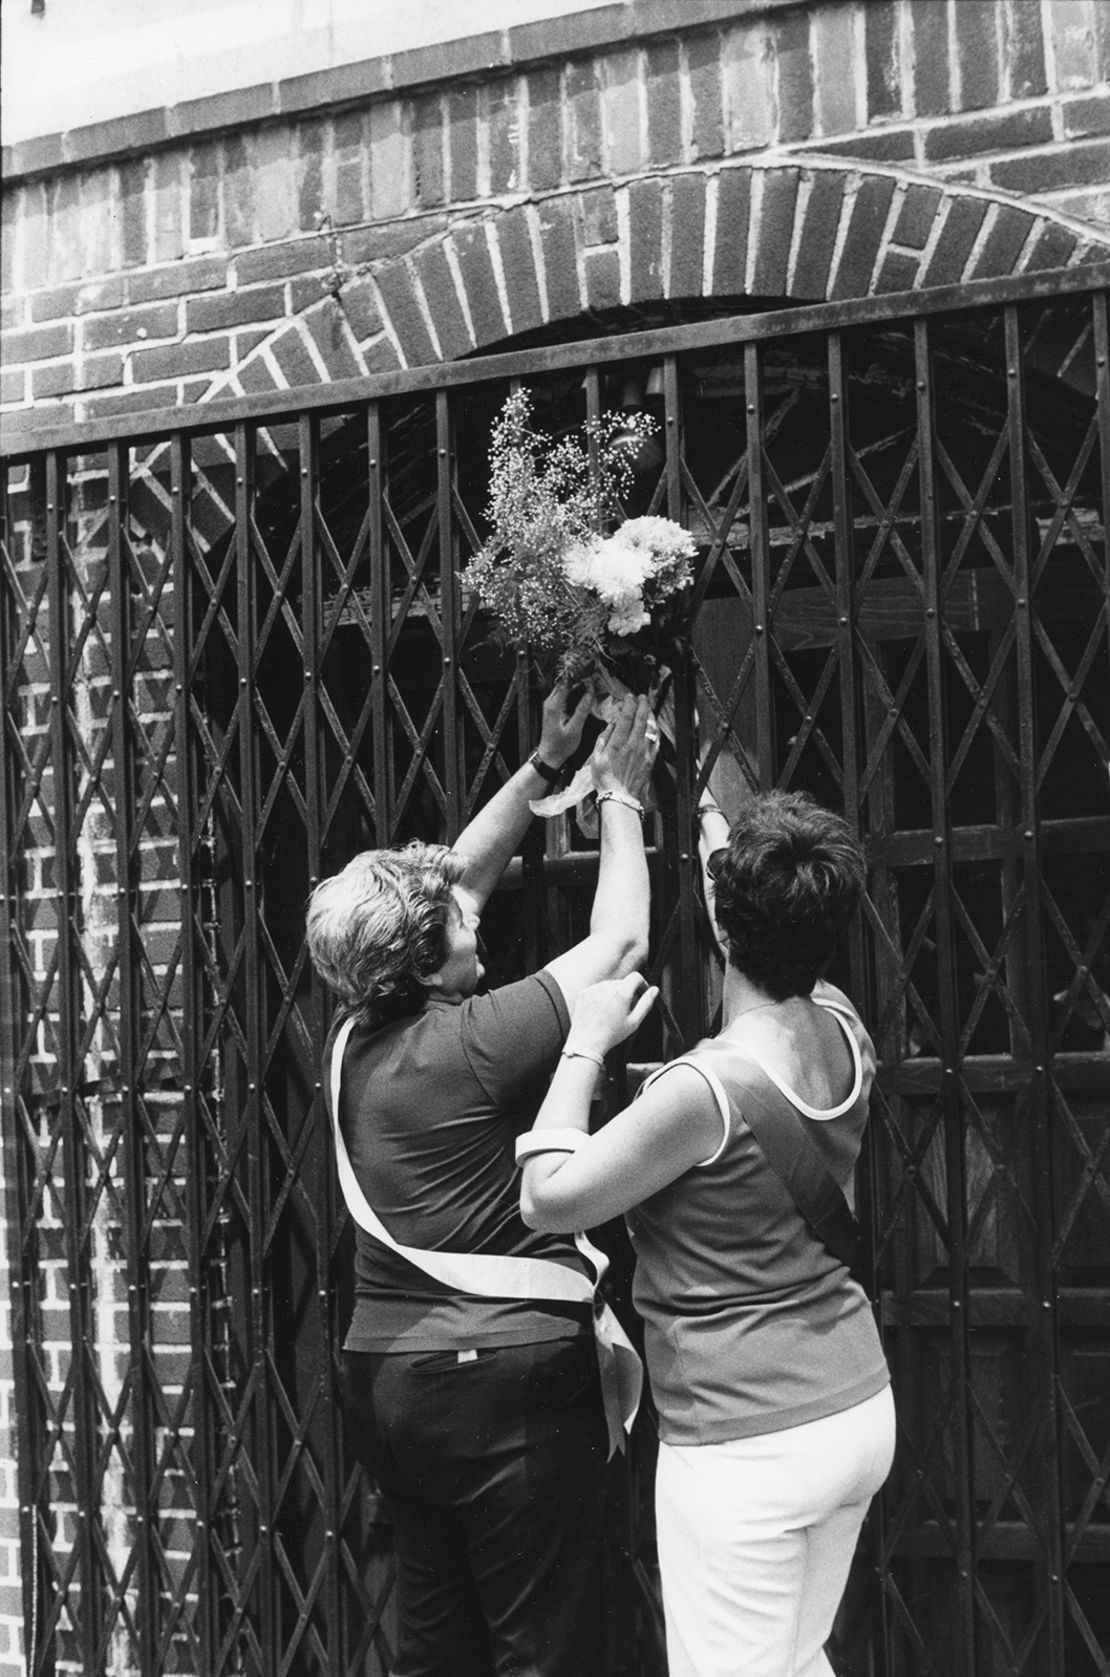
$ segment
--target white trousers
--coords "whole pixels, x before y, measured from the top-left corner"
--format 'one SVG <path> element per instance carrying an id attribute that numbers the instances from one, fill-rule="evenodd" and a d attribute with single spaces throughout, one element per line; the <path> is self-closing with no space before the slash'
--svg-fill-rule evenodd
<path id="1" fill-rule="evenodd" d="M 895 1423 L 890 1387 L 851 1409 L 789 1429 L 724 1443 L 695 1446 L 660 1445 L 655 1494 L 658 1538 L 670 1677 L 833 1677 L 824 1649 L 844 1590 L 859 1531 L 870 1502 L 888 1474 L 893 1458 Z"/>

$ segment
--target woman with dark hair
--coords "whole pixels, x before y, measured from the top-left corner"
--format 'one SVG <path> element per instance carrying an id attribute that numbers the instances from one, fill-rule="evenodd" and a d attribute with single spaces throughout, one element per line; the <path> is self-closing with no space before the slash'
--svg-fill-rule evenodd
<path id="1" fill-rule="evenodd" d="M 637 974 L 584 989 L 573 1010 L 567 1047 L 531 1133 L 519 1142 L 524 1222 L 545 1232 L 591 1227 L 626 1212 L 637 1260 L 633 1298 L 645 1324 L 645 1351 L 660 1431 L 656 1507 L 670 1677 L 826 1677 L 832 1670 L 824 1652 L 867 1506 L 889 1472 L 895 1439 L 889 1377 L 868 1299 L 850 1272 L 844 1234 L 875 1064 L 871 1040 L 847 997 L 820 976 L 857 906 L 864 878 L 863 857 L 846 823 L 800 793 L 754 797 L 730 831 L 708 799 L 699 812 L 707 882 L 726 955 L 721 1031 L 649 1078 L 632 1105 L 589 1138 L 586 1127 L 594 1082 L 605 1054 L 638 1027 L 656 996 Z"/>

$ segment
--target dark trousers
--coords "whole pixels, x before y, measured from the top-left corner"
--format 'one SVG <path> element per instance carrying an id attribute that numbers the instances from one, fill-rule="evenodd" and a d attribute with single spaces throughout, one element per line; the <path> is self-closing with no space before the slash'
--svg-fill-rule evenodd
<path id="1" fill-rule="evenodd" d="M 592 1336 L 477 1352 L 477 1359 L 460 1362 L 455 1352 L 389 1354 L 347 1353 L 344 1358 L 344 1395 L 352 1444 L 382 1493 L 394 1530 L 402 1619 L 393 1677 L 590 1677 L 599 1670 L 601 1644 L 601 1523 L 607 1440 Z"/>

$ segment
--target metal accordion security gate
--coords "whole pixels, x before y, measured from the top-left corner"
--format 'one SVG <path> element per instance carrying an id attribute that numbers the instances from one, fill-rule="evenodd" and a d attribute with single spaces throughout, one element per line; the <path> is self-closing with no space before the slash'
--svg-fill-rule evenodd
<path id="1" fill-rule="evenodd" d="M 717 986 L 694 864 L 695 742 L 735 785 L 804 787 L 857 822 L 869 850 L 869 893 L 838 972 L 873 1030 L 881 1064 L 860 1188 L 873 1286 L 901 1415 L 896 1468 L 869 1521 L 835 1639 L 841 1672 L 899 1677 L 1092 1677 L 1110 1670 L 1110 1053 L 1110 635 L 1105 524 L 1110 474 L 1107 275 L 1089 270 L 934 297 L 687 322 L 270 399 L 73 429 L 5 462 L 0 612 L 6 728 L 1 801 L 4 1132 L 28 1672 L 383 1677 L 395 1619 L 387 1523 L 344 1447 L 334 1367 L 349 1296 L 349 1232 L 336 1200 L 316 1064 L 328 1007 L 305 962 L 302 909 L 311 883 L 364 846 L 453 834 L 531 747 L 539 698 L 527 658 L 500 648 L 459 574 L 481 538 L 490 424 L 514 380 L 529 385 L 538 422 L 555 431 L 630 399 L 656 412 L 659 444 L 638 460 L 634 509 L 680 519 L 700 547 L 686 646 L 675 658 L 676 751 L 662 765 L 653 833 L 653 968 L 663 999 L 637 1055 L 659 1060 L 712 1025 Z M 592 847 L 567 816 L 538 824 L 488 914 L 489 965 L 514 977 L 581 932 L 589 907 Z M 660 1670 L 650 1527 L 651 1424 L 646 1418 L 611 1512 L 611 1619 L 598 1630 L 613 1677 Z"/>

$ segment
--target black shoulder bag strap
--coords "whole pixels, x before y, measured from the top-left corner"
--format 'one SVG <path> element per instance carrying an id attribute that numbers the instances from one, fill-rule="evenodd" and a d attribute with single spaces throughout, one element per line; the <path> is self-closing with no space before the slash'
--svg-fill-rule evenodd
<path id="1" fill-rule="evenodd" d="M 740 1104 L 743 1116 L 768 1164 L 779 1176 L 808 1227 L 836 1258 L 846 1265 L 868 1290 L 859 1273 L 861 1246 L 859 1224 L 797 1110 L 756 1061 L 746 1058 L 746 1064 L 759 1074 L 758 1087 L 746 1080 Z M 687 1064 L 702 1075 L 714 1094 L 727 1131 L 731 1117 L 730 1101 L 721 1079 L 706 1057 L 692 1052 L 669 1064 Z M 669 1068 L 665 1066 L 652 1074 L 642 1088 Z"/>
<path id="2" fill-rule="evenodd" d="M 860 1254 L 860 1232 L 858 1222 L 811 1137 L 806 1133 L 803 1120 L 786 1097 L 767 1080 L 763 1091 L 746 1084 L 742 1101 L 742 1113 L 769 1165 L 781 1179 L 807 1225 L 829 1250 L 850 1269 L 856 1268 Z"/>

